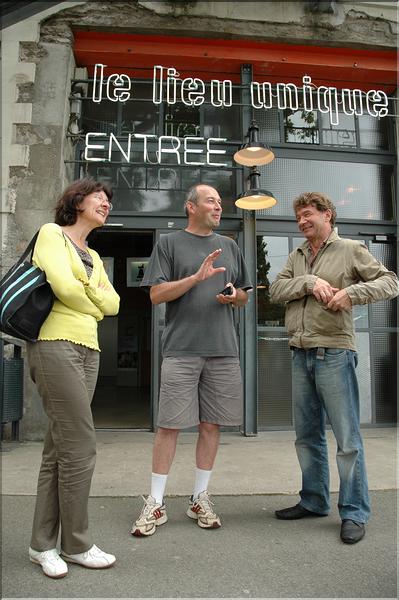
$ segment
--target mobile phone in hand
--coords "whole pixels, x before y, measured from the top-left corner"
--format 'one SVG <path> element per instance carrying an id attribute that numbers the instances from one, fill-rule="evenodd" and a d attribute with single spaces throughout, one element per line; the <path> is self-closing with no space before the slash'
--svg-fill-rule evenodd
<path id="1" fill-rule="evenodd" d="M 232 295 L 233 291 L 233 289 L 231 285 L 229 285 L 227 286 L 219 293 L 225 296 L 227 296 Z"/>

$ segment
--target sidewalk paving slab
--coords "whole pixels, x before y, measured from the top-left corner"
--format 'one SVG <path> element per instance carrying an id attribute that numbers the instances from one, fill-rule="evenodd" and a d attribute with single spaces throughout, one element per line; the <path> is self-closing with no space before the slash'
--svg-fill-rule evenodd
<path id="1" fill-rule="evenodd" d="M 295 494 L 300 489 L 301 477 L 294 445 L 295 435 L 293 431 L 270 431 L 260 433 L 255 437 L 245 437 L 237 432 L 225 432 L 221 434 L 221 442 L 209 490 L 215 495 L 238 494 Z M 148 432 L 116 431 L 97 431 L 97 462 L 91 490 L 91 496 L 136 496 L 149 493 L 153 440 L 155 434 Z M 397 489 L 397 430 L 393 428 L 362 429 L 370 490 Z M 42 449 L 42 442 L 5 442 L 2 457 L 3 469 L 2 482 L 3 494 L 35 494 Z M 167 493 L 171 495 L 188 495 L 192 493 L 195 463 L 195 446 L 197 434 L 184 432 L 179 435 L 175 459 L 168 479 Z M 327 431 L 332 491 L 338 491 L 338 476 L 335 457 L 336 446 L 332 431 Z"/>
<path id="2" fill-rule="evenodd" d="M 40 567 L 29 562 L 27 553 L 35 497 L 25 496 L 4 496 L 3 501 L 3 598 L 298 598 L 397 598 L 396 491 L 372 491 L 373 517 L 363 541 L 353 546 L 342 544 L 339 538 L 340 522 L 336 507 L 337 495 L 332 496 L 333 510 L 329 517 L 287 522 L 276 520 L 273 510 L 293 504 L 297 498 L 284 495 L 221 496 L 214 499 L 223 524 L 222 529 L 207 531 L 201 529 L 185 515 L 188 499 L 179 497 L 166 498 L 169 521 L 157 529 L 156 534 L 149 538 L 135 538 L 129 533 L 132 520 L 141 510 L 141 499 L 128 497 L 90 498 L 90 525 L 95 543 L 117 556 L 117 564 L 112 569 L 101 571 L 88 570 L 76 565 L 70 565 L 68 576 L 60 580 L 51 580 L 43 575 Z"/>

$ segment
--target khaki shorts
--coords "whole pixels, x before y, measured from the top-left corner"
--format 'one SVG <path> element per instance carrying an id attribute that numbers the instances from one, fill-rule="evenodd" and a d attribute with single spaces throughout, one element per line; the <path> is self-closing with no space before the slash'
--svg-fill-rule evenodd
<path id="1" fill-rule="evenodd" d="M 171 429 L 181 429 L 195 426 L 202 421 L 223 426 L 236 426 L 242 424 L 242 413 L 243 403 L 241 371 L 238 357 L 179 357 L 165 357 L 162 364 L 158 420 L 158 426 Z"/>

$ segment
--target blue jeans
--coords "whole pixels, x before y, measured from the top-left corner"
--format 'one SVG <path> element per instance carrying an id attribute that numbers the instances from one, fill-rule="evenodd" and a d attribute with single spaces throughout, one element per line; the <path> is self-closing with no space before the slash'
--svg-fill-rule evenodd
<path id="1" fill-rule="evenodd" d="M 327 514 L 330 508 L 329 495 L 329 471 L 325 424 L 327 415 L 337 442 L 337 453 L 336 457 L 340 480 L 338 507 L 341 520 L 348 519 L 366 524 L 370 515 L 370 506 L 363 445 L 360 430 L 359 407 L 359 391 L 355 370 L 357 363 L 357 353 L 351 350 L 331 348 L 315 348 L 308 350 L 294 348 L 292 365 L 294 412 L 296 435 L 296 450 L 302 473 L 301 505 L 308 510 L 322 514 Z"/>

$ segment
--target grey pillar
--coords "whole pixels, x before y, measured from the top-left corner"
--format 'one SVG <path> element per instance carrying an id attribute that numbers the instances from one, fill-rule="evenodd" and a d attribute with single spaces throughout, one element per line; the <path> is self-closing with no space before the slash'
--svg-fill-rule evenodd
<path id="1" fill-rule="evenodd" d="M 243 433 L 247 436 L 255 436 L 258 430 L 257 419 L 257 405 L 258 401 L 257 382 L 257 294 L 256 290 L 257 276 L 256 224 L 256 213 L 252 210 L 243 210 L 243 223 L 244 255 L 254 289 L 250 294 L 250 299 L 244 311 L 244 342 L 242 347 L 243 351 L 244 395 L 244 414 Z M 242 135 L 244 140 L 252 119 L 252 109 L 250 99 L 249 85 L 252 80 L 252 65 L 241 65 L 241 82 L 244 86 L 242 90 L 241 98 L 243 105 L 243 128 Z M 249 169 L 244 168 L 244 190 L 246 183 L 246 179 L 249 174 Z"/>

